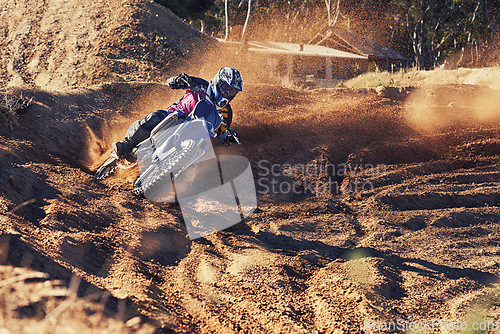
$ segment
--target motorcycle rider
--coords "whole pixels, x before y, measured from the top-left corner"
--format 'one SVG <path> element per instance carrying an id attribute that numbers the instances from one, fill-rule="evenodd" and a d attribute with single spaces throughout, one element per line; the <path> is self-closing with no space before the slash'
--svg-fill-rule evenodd
<path id="1" fill-rule="evenodd" d="M 149 137 L 152 130 L 165 118 L 170 115 L 170 117 L 180 117 L 187 116 L 197 107 L 204 110 L 203 112 L 209 113 L 217 109 L 223 118 L 224 123 L 216 129 L 211 129 L 211 137 L 218 137 L 221 142 L 226 145 L 239 141 L 238 135 L 234 132 L 230 133 L 227 128 L 231 125 L 233 113 L 230 104 L 238 92 L 242 91 L 242 78 L 240 72 L 234 68 L 230 67 L 222 67 L 209 82 L 201 78 L 190 76 L 184 73 L 171 77 L 167 81 L 167 85 L 172 89 L 186 89 L 186 94 L 166 110 L 157 110 L 152 112 L 142 119 L 133 123 L 128 130 L 124 140 L 113 143 L 114 154 L 119 158 L 127 158 L 138 144 Z"/>

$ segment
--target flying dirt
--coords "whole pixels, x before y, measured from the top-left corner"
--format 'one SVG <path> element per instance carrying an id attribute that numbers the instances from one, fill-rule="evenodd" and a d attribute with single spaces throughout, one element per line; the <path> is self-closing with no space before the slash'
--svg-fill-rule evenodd
<path id="1" fill-rule="evenodd" d="M 500 222 L 500 130 L 499 89 L 485 84 L 468 84 L 448 79 L 446 84 L 411 82 L 398 87 L 313 89 L 306 90 L 248 82 L 232 103 L 235 114 L 232 127 L 239 134 L 242 145 L 213 144 L 216 154 L 240 155 L 250 160 L 257 193 L 257 209 L 239 225 L 190 241 L 178 203 L 155 203 L 131 193 L 138 168 L 118 169 L 114 175 L 99 182 L 93 173 L 108 157 L 112 142 L 122 138 L 131 122 L 180 98 L 156 76 L 154 82 L 140 80 L 88 81 L 75 87 L 73 82 L 42 78 L 61 78 L 59 72 L 36 71 L 37 66 L 19 64 L 11 68 L 19 72 L 24 83 L 11 71 L 3 81 L 9 95 L 29 102 L 29 106 L 13 114 L 3 110 L 0 125 L 0 278 L 1 326 L 9 332 L 95 331 L 157 333 L 281 332 L 298 333 L 351 333 L 420 330 L 425 323 L 437 332 L 453 332 L 464 328 L 492 332 L 499 329 Z M 130 0 L 129 15 L 157 14 L 157 6 Z M 98 21 L 104 14 L 89 4 L 86 13 Z M 17 10 L 34 10 L 28 3 L 16 2 Z M 164 71 L 172 76 L 181 70 L 173 67 Z M 33 50 L 26 41 L 26 57 Z M 118 23 L 116 17 L 101 22 Z M 246 68 L 239 66 L 244 79 Z M 35 88 L 44 81 L 49 86 Z"/>

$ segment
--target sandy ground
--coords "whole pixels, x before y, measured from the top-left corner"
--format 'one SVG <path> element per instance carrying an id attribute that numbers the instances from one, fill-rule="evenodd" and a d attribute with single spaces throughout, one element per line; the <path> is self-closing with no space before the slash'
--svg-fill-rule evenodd
<path id="1" fill-rule="evenodd" d="M 119 170 L 116 175 L 100 183 L 93 178 L 93 170 L 105 159 L 112 141 L 122 137 L 131 121 L 175 101 L 180 94 L 159 83 L 119 82 L 91 85 L 92 81 L 71 90 L 71 82 L 59 82 L 60 72 L 38 65 L 16 86 L 12 72 L 3 82 L 14 87 L 8 93 L 34 100 L 28 109 L 0 125 L 0 305 L 0 325 L 7 333 L 76 332 L 323 333 L 374 333 L 421 330 L 451 333 L 466 326 L 492 332 L 499 330 L 500 220 L 500 128 L 499 91 L 486 84 L 445 83 L 371 89 L 356 88 L 304 90 L 248 83 L 232 105 L 236 112 L 233 128 L 240 134 L 244 145 L 227 147 L 214 144 L 218 153 L 242 154 L 251 161 L 258 197 L 258 209 L 245 221 L 228 229 L 191 242 L 188 238 L 179 205 L 154 203 L 130 193 L 137 168 Z M 53 2 L 45 10 L 64 2 Z M 94 13 L 89 6 L 86 16 Z"/>
<path id="2" fill-rule="evenodd" d="M 169 72 L 191 58 L 191 54 L 202 48 L 206 53 L 214 47 L 214 40 L 201 34 L 164 7 L 150 1 L 136 0 L 93 1 L 89 2 L 70 0 L 50 0 L 41 2 L 1 0 L 0 17 L 0 78 L 3 86 L 17 87 L 26 85 L 59 90 L 69 88 L 82 87 L 103 82 L 144 81 L 164 80 Z"/>
<path id="3" fill-rule="evenodd" d="M 250 86 L 233 107 L 240 111 L 254 105 L 252 113 L 239 112 L 234 124 L 245 144 L 228 148 L 217 146 L 217 151 L 245 155 L 252 163 L 259 201 L 257 210 L 242 224 L 195 241 L 188 240 L 179 206 L 152 203 L 129 192 L 137 170 L 120 170 L 118 175 L 99 183 L 92 178 L 92 170 L 105 156 L 111 133 L 123 133 L 126 120 L 135 116 L 131 110 L 143 112 L 138 101 L 158 100 L 159 96 L 172 95 L 164 85 L 119 85 L 80 90 L 71 96 L 25 91 L 24 96 L 33 97 L 35 102 L 12 129 L 2 128 L 2 230 L 5 249 L 10 249 L 4 262 L 20 266 L 29 257 L 29 266 L 68 282 L 75 275 L 82 278 L 82 292 L 98 290 L 108 292 L 118 300 L 127 300 L 129 307 L 161 327 L 178 332 L 219 332 L 223 331 L 276 332 L 360 332 L 368 321 L 432 321 L 498 320 L 499 214 L 498 156 L 500 152 L 498 117 L 491 116 L 487 122 L 475 119 L 476 105 L 461 105 L 451 113 L 462 117 L 458 122 L 449 117 L 450 106 L 430 102 L 421 96 L 445 95 L 435 101 L 444 102 L 454 94 L 459 96 L 497 93 L 485 88 L 462 86 L 435 87 L 423 89 L 341 89 L 301 91 L 277 87 Z M 419 105 L 413 98 L 417 95 L 421 110 L 449 122 L 427 124 L 414 115 Z"/>

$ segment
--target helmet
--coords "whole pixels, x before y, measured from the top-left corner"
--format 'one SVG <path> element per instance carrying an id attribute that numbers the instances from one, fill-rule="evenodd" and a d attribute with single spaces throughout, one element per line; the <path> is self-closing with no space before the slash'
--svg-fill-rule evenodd
<path id="1" fill-rule="evenodd" d="M 212 100 L 218 108 L 224 108 L 235 96 L 238 92 L 242 91 L 242 79 L 241 75 L 239 71 L 231 67 L 223 67 L 215 74 L 214 78 L 210 81 L 208 89 L 208 94 Z"/>

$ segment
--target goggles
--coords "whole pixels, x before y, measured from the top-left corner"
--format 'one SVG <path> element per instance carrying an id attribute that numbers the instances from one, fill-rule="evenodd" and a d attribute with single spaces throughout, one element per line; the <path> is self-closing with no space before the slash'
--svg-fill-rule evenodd
<path id="1" fill-rule="evenodd" d="M 224 82 L 222 82 L 219 86 L 219 88 L 221 92 L 222 95 L 227 98 L 232 97 L 234 97 L 239 91 L 239 90 L 235 88 Z"/>

